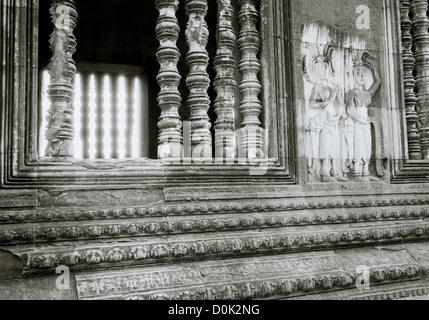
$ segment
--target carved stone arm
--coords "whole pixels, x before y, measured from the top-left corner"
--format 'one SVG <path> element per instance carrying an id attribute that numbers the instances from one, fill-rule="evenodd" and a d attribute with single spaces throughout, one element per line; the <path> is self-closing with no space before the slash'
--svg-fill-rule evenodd
<path id="1" fill-rule="evenodd" d="M 370 96 L 373 97 L 375 95 L 379 88 L 381 84 L 381 78 L 377 69 L 371 62 L 369 65 L 373 74 L 374 80 L 374 82 L 368 92 L 372 95 Z"/>

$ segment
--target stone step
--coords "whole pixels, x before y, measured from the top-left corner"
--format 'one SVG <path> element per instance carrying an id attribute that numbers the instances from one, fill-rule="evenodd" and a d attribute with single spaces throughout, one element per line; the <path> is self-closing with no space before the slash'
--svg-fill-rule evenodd
<path id="1" fill-rule="evenodd" d="M 4 247 L 23 258 L 26 262 L 25 274 L 33 274 L 50 272 L 60 265 L 65 265 L 75 270 L 88 270 L 96 268 L 106 268 L 169 263 L 194 260 L 222 259 L 232 257 L 279 254 L 337 249 L 364 246 L 369 246 L 422 241 L 429 239 L 429 221 L 423 220 L 404 220 L 398 221 L 346 224 L 314 225 L 277 228 L 271 228 L 259 230 L 244 230 L 188 234 L 180 234 L 113 239 L 101 239 L 89 241 L 62 242 L 45 244 L 30 244 Z"/>
<path id="2" fill-rule="evenodd" d="M 87 220 L 75 220 L 43 222 L 36 222 L 17 224 L 13 223 L 7 224 L 0 224 L 0 245 L 15 245 L 19 244 L 86 240 L 115 239 L 151 236 L 165 236 L 177 234 L 224 232 L 243 230 L 262 230 L 270 228 L 279 228 L 301 226 L 343 224 L 352 224 L 414 220 L 425 219 L 429 217 L 429 208 L 425 205 L 411 207 L 403 206 L 347 209 L 343 208 L 285 211 L 262 211 L 245 214 L 233 213 L 214 213 L 203 215 L 196 213 L 183 216 L 160 216 L 130 217 L 124 220 L 119 213 L 117 218 L 107 216 L 103 219 Z"/>
<path id="3" fill-rule="evenodd" d="M 429 300 L 429 280 L 413 280 L 408 282 L 393 283 L 381 285 L 374 285 L 364 289 L 359 289 L 355 288 L 350 290 L 344 290 L 335 292 L 320 294 L 312 294 L 304 296 L 291 298 L 289 297 L 284 298 L 284 300 Z"/>
<path id="4" fill-rule="evenodd" d="M 393 246 L 381 248 L 367 248 L 356 250 L 343 250 L 257 257 L 251 257 L 198 262 L 176 263 L 165 266 L 149 266 L 142 268 L 128 268 L 116 270 L 79 273 L 75 275 L 78 297 L 82 299 L 136 299 L 149 300 L 168 299 L 179 300 L 185 299 L 198 300 L 226 300 L 233 299 L 238 300 L 271 298 L 278 299 L 320 293 L 326 293 L 356 288 L 360 280 L 365 279 L 370 287 L 400 282 L 408 282 L 414 280 L 423 280 L 423 266 L 416 261 L 406 246 Z"/>

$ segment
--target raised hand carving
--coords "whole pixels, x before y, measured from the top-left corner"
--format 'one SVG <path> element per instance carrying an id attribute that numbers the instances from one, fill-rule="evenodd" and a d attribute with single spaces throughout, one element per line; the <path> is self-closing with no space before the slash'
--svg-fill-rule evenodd
<path id="1" fill-rule="evenodd" d="M 372 155 L 372 123 L 376 128 L 378 134 L 376 119 L 370 118 L 368 109 L 381 84 L 381 79 L 376 67 L 374 60 L 368 51 L 368 42 L 361 37 L 340 35 L 331 28 L 313 23 L 304 25 L 301 51 L 303 56 L 302 64 L 304 77 L 304 100 L 303 117 L 306 133 L 306 146 L 310 181 L 333 182 L 348 182 L 353 177 L 356 182 L 370 181 L 379 179 L 371 177 L 370 163 Z"/>
<path id="2" fill-rule="evenodd" d="M 320 110 L 317 115 L 310 118 L 308 130 L 310 135 L 311 146 L 313 153 L 310 165 L 311 170 L 315 170 L 317 158 L 321 161 L 321 168 L 320 173 L 322 182 L 330 182 L 343 181 L 347 180 L 340 174 L 338 166 L 339 152 L 339 121 L 343 116 L 345 111 L 344 94 L 337 86 L 330 81 L 330 77 L 334 75 L 335 71 L 332 62 L 332 47 L 327 46 L 323 55 L 319 55 L 313 58 L 309 66 L 311 68 L 315 83 L 310 98 L 310 108 Z"/>

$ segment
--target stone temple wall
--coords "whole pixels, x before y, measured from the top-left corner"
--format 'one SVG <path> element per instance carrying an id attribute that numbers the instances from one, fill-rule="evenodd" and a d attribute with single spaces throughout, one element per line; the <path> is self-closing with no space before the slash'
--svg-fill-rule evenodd
<path id="1" fill-rule="evenodd" d="M 123 39 L 106 26 L 102 37 L 85 38 L 84 34 L 100 32 L 98 20 L 86 21 L 90 7 L 79 0 L 21 1 L 1 0 L 0 51 L 1 59 L 0 94 L 0 299 L 115 299 L 172 300 L 315 299 L 399 299 L 429 297 L 429 84 L 429 24 L 427 0 L 298 0 L 156 0 L 131 4 L 129 9 L 113 1 L 106 1 L 97 19 L 124 11 L 129 20 Z M 112 93 L 112 159 L 77 159 L 73 152 L 74 136 L 87 137 L 92 129 L 83 112 L 90 97 L 77 97 L 76 74 L 100 73 L 115 62 L 130 61 L 125 70 L 148 70 L 148 125 L 156 128 L 140 144 L 154 145 L 155 157 L 116 159 L 114 154 L 120 143 L 116 129 L 120 104 Z M 49 109 L 46 127 L 41 126 L 41 64 L 49 70 Z M 82 98 L 82 132 L 76 129 L 76 103 Z M 132 21 L 140 9 L 146 18 L 141 24 Z M 40 156 L 40 137 L 46 136 L 47 147 Z M 122 44 L 107 43 L 109 33 Z M 97 114 L 97 127 L 103 128 L 103 117 Z M 97 110 L 103 109 L 99 93 Z M 99 138 L 98 151 L 104 146 Z"/>

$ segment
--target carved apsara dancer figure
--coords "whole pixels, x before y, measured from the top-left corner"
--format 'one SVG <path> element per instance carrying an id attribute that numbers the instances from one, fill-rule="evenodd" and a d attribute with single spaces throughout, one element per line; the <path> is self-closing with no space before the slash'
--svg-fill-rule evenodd
<path id="1" fill-rule="evenodd" d="M 378 90 L 381 84 L 381 79 L 369 53 L 363 53 L 362 58 L 355 61 L 353 68 L 353 73 L 355 88 L 348 93 L 347 104 L 348 126 L 353 128 L 353 141 L 352 145 L 353 149 L 353 175 L 355 181 L 359 181 L 366 182 L 371 180 L 370 175 L 370 162 L 372 154 L 372 140 L 371 127 L 368 110 L 374 96 Z M 372 72 L 374 82 L 368 91 L 364 88 L 368 74 L 368 72 Z"/>
<path id="2" fill-rule="evenodd" d="M 316 152 L 317 157 L 321 162 L 321 168 L 320 173 L 322 182 L 327 182 L 348 181 L 339 174 L 338 166 L 339 152 L 339 132 L 338 128 L 340 119 L 345 113 L 345 104 L 340 89 L 329 81 L 329 76 L 335 74 L 330 56 L 332 49 L 328 46 L 324 55 L 315 57 L 312 63 L 313 71 L 317 78 L 317 82 L 313 88 L 310 100 L 310 107 L 313 109 L 320 109 L 320 112 L 314 117 L 310 119 L 309 129 L 312 146 Z"/>

